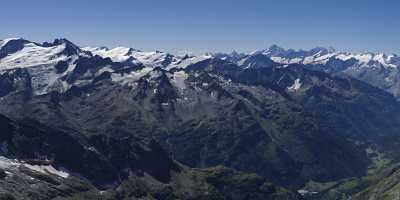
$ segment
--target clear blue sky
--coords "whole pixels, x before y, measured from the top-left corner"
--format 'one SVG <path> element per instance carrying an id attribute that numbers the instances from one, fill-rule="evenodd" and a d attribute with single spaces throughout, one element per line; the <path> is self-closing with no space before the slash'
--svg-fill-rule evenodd
<path id="1" fill-rule="evenodd" d="M 1 0 L 0 5 L 0 38 L 13 37 L 22 37 L 36 41 L 49 41 L 59 37 L 65 37 L 82 46 L 88 45 L 95 46 L 107 46 L 112 47 L 120 45 L 134 47 L 139 49 L 150 50 L 158 49 L 169 51 L 190 50 L 195 52 L 210 51 L 231 51 L 235 49 L 241 51 L 248 51 L 265 48 L 272 44 L 276 44 L 289 48 L 310 48 L 316 46 L 331 46 L 340 50 L 357 51 L 390 52 L 400 54 L 400 0 L 394 0 L 239 0 L 105 0 Z"/>

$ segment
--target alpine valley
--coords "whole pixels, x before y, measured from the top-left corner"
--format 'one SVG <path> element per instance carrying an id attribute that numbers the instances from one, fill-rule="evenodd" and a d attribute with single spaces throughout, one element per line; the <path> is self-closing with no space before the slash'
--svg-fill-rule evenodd
<path id="1" fill-rule="evenodd" d="M 398 198 L 400 193 L 400 131 L 400 56 L 370 53 L 352 54 L 319 47 L 309 50 L 284 49 L 275 45 L 267 49 L 248 53 L 208 53 L 197 55 L 175 55 L 159 51 L 146 52 L 131 48 L 80 47 L 65 39 L 57 39 L 53 42 L 36 43 L 20 38 L 0 39 L 0 199 L 104 199 L 211 200 L 361 199 L 381 200 Z"/>

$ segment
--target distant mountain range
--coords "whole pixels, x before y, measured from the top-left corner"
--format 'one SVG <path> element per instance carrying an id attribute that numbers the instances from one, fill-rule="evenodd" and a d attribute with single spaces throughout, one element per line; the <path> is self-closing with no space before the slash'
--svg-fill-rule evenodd
<path id="1" fill-rule="evenodd" d="M 0 112 L 7 135 L 1 139 L 0 169 L 17 174 L 19 188 L 24 188 L 32 170 L 42 176 L 40 184 L 50 193 L 67 197 L 86 195 L 94 199 L 101 197 L 127 199 L 131 196 L 137 199 L 266 199 L 338 198 L 329 188 L 352 195 L 374 186 L 377 182 L 366 183 L 350 190 L 336 187 L 351 180 L 367 176 L 398 162 L 400 158 L 399 142 L 400 110 L 397 71 L 400 64 L 398 56 L 372 53 L 356 54 L 337 52 L 330 48 L 317 48 L 310 50 L 287 50 L 277 46 L 247 54 L 234 52 L 196 55 L 175 55 L 163 52 L 145 52 L 130 48 L 80 47 L 65 39 L 57 39 L 53 42 L 38 43 L 17 38 L 0 40 Z M 11 192 L 12 184 L 0 188 L 15 197 L 23 198 L 30 194 Z M 9 166 L 31 167 L 28 171 L 11 171 Z M 80 185 L 75 181 L 65 181 L 63 176 L 52 176 L 66 174 L 79 180 Z M 58 182 L 63 189 L 53 193 Z M 39 199 L 50 198 L 37 194 Z M 371 194 L 364 192 L 362 198 Z M 311 187 L 314 183 L 321 187 Z"/>
<path id="2" fill-rule="evenodd" d="M 274 45 L 267 49 L 258 51 L 248 54 L 239 54 L 235 53 L 229 54 L 216 54 L 219 58 L 228 60 L 238 64 L 240 66 L 245 68 L 270 66 L 275 65 L 302 64 L 313 70 L 317 70 L 336 75 L 346 75 L 358 79 L 385 90 L 393 94 L 398 99 L 400 90 L 399 83 L 399 75 L 400 57 L 394 54 L 387 55 L 382 53 L 355 53 L 338 52 L 331 48 L 324 48 L 320 47 L 309 50 L 302 50 L 284 49 L 275 45 Z"/>
<path id="3" fill-rule="evenodd" d="M 149 52 L 144 52 L 133 48 L 119 47 L 111 49 L 104 47 L 88 47 L 80 48 L 69 41 L 65 39 L 58 39 L 51 43 L 46 42 L 42 44 L 32 42 L 19 38 L 0 40 L 0 56 L 1 60 L 0 65 L 0 69 L 16 68 L 23 65 L 23 68 L 39 66 L 43 68 L 53 65 L 58 65 L 58 75 L 51 74 L 43 75 L 39 72 L 38 75 L 41 83 L 37 85 L 36 91 L 38 94 L 47 92 L 49 86 L 62 87 L 57 79 L 63 73 L 70 71 L 73 63 L 79 56 L 99 56 L 103 58 L 110 58 L 112 62 L 118 62 L 128 66 L 130 65 L 145 66 L 144 72 L 148 71 L 152 68 L 159 67 L 167 69 L 178 68 L 184 68 L 189 65 L 211 58 L 217 58 L 232 62 L 243 68 L 253 68 L 275 66 L 285 66 L 291 64 L 302 64 L 313 70 L 317 70 L 336 75 L 347 75 L 363 81 L 392 93 L 396 97 L 400 96 L 399 75 L 400 57 L 394 54 L 360 53 L 355 54 L 335 51 L 333 48 L 327 48 L 319 47 L 309 50 L 301 50 L 285 49 L 278 46 L 274 45 L 267 49 L 252 52 L 248 54 L 235 52 L 229 53 L 208 53 L 201 55 L 175 55 L 159 51 Z M 39 69 L 35 69 L 44 73 L 50 73 L 52 70 Z M 41 80 L 48 78 L 52 77 L 48 80 Z"/>
<path id="4" fill-rule="evenodd" d="M 269 49 L 255 51 L 248 54 L 235 52 L 229 53 L 223 53 L 205 54 L 200 56 L 184 57 L 174 56 L 170 54 L 159 52 L 143 52 L 132 49 L 119 47 L 114 49 L 100 48 L 83 48 L 101 57 L 108 57 L 115 61 L 126 61 L 131 60 L 151 66 L 168 67 L 184 67 L 188 64 L 211 57 L 215 57 L 235 63 L 244 68 L 252 68 L 294 64 L 300 64 L 307 65 L 310 69 L 317 70 L 337 75 L 347 75 L 358 79 L 385 90 L 393 94 L 396 98 L 400 95 L 399 76 L 400 57 L 395 54 L 371 53 L 355 53 L 338 52 L 332 48 L 327 48 L 319 47 L 309 50 L 301 50 L 285 49 L 273 44 Z"/>

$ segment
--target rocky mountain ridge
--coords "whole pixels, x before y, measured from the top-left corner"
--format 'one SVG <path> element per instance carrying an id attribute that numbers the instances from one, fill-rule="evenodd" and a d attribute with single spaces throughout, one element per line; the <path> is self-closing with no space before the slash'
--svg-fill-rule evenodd
<path id="1" fill-rule="evenodd" d="M 277 184 L 299 190 L 310 181 L 327 182 L 349 178 L 366 176 L 372 168 L 382 167 L 375 160 L 382 155 L 393 163 L 400 159 L 396 146 L 399 142 L 400 105 L 391 94 L 357 79 L 316 69 L 317 65 L 279 63 L 262 53 L 245 54 L 235 54 L 234 59 L 222 54 L 209 54 L 201 56 L 176 56 L 161 52 L 147 52 L 126 48 L 107 49 L 103 48 L 81 48 L 65 39 L 57 40 L 52 43 L 39 44 L 20 39 L 1 41 L 0 51 L 4 57 L 0 59 L 0 112 L 16 121 L 29 118 L 52 129 L 65 133 L 78 135 L 83 138 L 101 138 L 94 141 L 108 155 L 121 147 L 138 149 L 128 143 L 117 143 L 130 138 L 135 141 L 155 141 L 164 152 L 169 163 L 178 161 L 190 167 L 203 168 L 223 165 L 239 170 L 258 174 Z M 109 174 L 119 177 L 129 163 L 118 159 L 118 171 Z M 101 185 L 110 181 L 107 177 L 93 175 L 92 182 Z M 323 69 L 328 64 L 320 64 Z M 104 166 L 114 166 L 106 162 Z M 150 169 L 145 167 L 139 171 Z"/>

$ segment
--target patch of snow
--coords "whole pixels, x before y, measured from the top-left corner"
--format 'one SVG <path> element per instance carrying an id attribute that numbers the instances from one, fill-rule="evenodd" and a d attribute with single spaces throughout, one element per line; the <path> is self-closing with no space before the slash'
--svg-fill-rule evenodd
<path id="1" fill-rule="evenodd" d="M 353 56 L 353 57 L 363 63 L 367 63 L 371 61 L 373 57 L 371 54 L 357 54 Z"/>
<path id="2" fill-rule="evenodd" d="M 105 72 L 110 72 L 110 73 L 114 72 L 114 70 L 107 66 L 108 67 L 104 67 L 100 69 L 96 72 L 96 76 L 98 76 Z"/>
<path id="3" fill-rule="evenodd" d="M 271 60 L 273 60 L 275 62 L 283 64 L 288 64 L 290 63 L 289 59 L 283 57 L 273 56 L 269 58 L 271 58 Z"/>
<path id="4" fill-rule="evenodd" d="M 39 172 L 43 174 L 47 174 L 54 175 L 65 178 L 67 178 L 69 177 L 69 173 L 59 170 L 55 169 L 53 166 L 49 165 L 37 165 L 23 164 L 23 166 L 28 168 L 33 171 Z"/>
<path id="5" fill-rule="evenodd" d="M 302 84 L 301 83 L 299 78 L 298 78 L 294 81 L 293 85 L 287 88 L 288 90 L 293 92 L 298 91 L 301 87 Z"/>
<path id="6" fill-rule="evenodd" d="M 374 61 L 376 61 L 386 67 L 390 67 L 394 68 L 398 67 L 395 65 L 390 63 L 392 58 L 391 56 L 387 56 L 384 54 L 376 54 L 373 58 Z"/>
<path id="7" fill-rule="evenodd" d="M 60 92 L 65 92 L 71 88 L 71 85 L 65 81 L 63 81 L 61 82 L 62 86 L 62 91 Z"/>
<path id="8" fill-rule="evenodd" d="M 294 59 L 290 59 L 289 63 L 292 64 L 299 63 L 304 59 L 300 58 L 292 58 Z"/>
<path id="9" fill-rule="evenodd" d="M 154 79 L 160 77 L 162 74 L 163 73 L 157 70 L 153 70 L 149 72 L 150 78 L 150 79 Z"/>
<path id="10" fill-rule="evenodd" d="M 301 190 L 296 191 L 301 195 L 303 196 L 308 195 L 314 195 L 319 193 L 317 192 L 315 192 L 301 189 Z"/>
<path id="11" fill-rule="evenodd" d="M 112 73 L 111 76 L 112 81 L 125 85 L 130 84 L 138 80 L 149 73 L 154 69 L 150 67 L 146 67 L 140 70 L 134 71 L 133 71 L 129 73 Z"/>
<path id="12" fill-rule="evenodd" d="M 5 157 L 1 156 L 0 157 L 0 168 L 3 169 L 7 170 L 14 171 L 18 169 L 18 167 L 22 166 L 27 168 L 33 171 L 40 172 L 38 173 L 54 175 L 61 177 L 66 178 L 68 178 L 70 174 L 62 170 L 58 170 L 53 167 L 54 166 L 48 165 L 32 165 L 13 159 L 9 159 Z"/>
<path id="13" fill-rule="evenodd" d="M 153 67 L 164 67 L 163 64 L 164 62 L 167 58 L 168 54 L 163 52 L 159 52 L 157 51 L 155 52 L 137 52 L 133 53 L 133 57 L 146 66 Z"/>
<path id="14" fill-rule="evenodd" d="M 3 169 L 7 169 L 16 167 L 20 165 L 21 164 L 16 161 L 16 160 L 5 158 L 7 157 L 0 156 L 0 168 Z"/>
<path id="15" fill-rule="evenodd" d="M 335 58 L 345 61 L 349 60 L 353 58 L 357 60 L 362 63 L 367 63 L 372 60 L 372 55 L 370 54 L 352 54 L 346 53 L 342 53 L 335 56 L 337 57 Z"/>
<path id="16" fill-rule="evenodd" d="M 172 77 L 171 82 L 174 86 L 180 89 L 185 89 L 186 87 L 185 81 L 189 76 L 186 72 L 182 70 L 183 71 L 180 71 L 174 72 Z"/>
<path id="17" fill-rule="evenodd" d="M 186 57 L 181 57 L 179 61 L 172 64 L 165 69 L 169 70 L 173 68 L 185 68 L 190 65 L 206 60 L 212 58 L 213 56 L 209 54 L 203 54 L 201 55 L 192 55 L 190 56 L 186 55 Z"/>
<path id="18" fill-rule="evenodd" d="M 214 91 L 213 90 L 210 94 L 210 97 L 216 99 L 217 97 L 217 95 L 218 93 Z"/>

